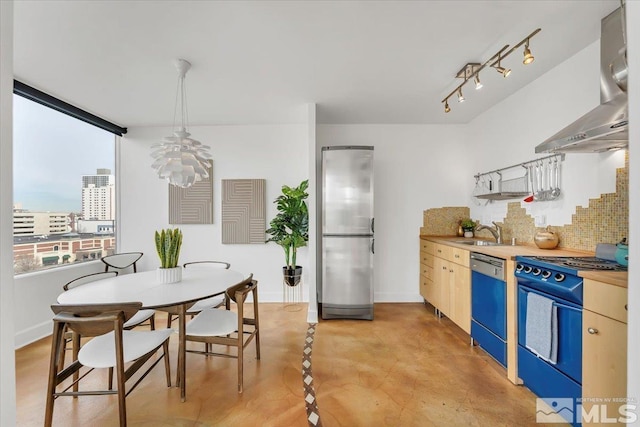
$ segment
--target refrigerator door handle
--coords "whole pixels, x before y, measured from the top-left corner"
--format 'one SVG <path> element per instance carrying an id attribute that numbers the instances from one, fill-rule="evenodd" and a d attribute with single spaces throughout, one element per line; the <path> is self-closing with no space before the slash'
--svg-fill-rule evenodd
<path id="1" fill-rule="evenodd" d="M 373 254 L 375 254 L 375 239 L 372 239 L 371 248 L 372 255 Z"/>
<path id="2" fill-rule="evenodd" d="M 374 224 L 375 218 L 372 218 L 371 221 L 370 230 L 371 228 L 371 233 L 374 233 Z"/>

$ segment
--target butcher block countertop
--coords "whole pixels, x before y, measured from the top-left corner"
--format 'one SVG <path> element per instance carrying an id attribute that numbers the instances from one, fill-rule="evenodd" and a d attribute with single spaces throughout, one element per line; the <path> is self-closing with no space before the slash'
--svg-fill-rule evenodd
<path id="1" fill-rule="evenodd" d="M 485 240 L 492 241 L 487 239 L 467 238 L 455 236 L 441 236 L 421 235 L 420 238 L 426 240 L 492 256 L 507 260 L 514 260 L 516 256 L 594 256 L 593 252 L 574 250 L 562 248 L 558 248 L 549 250 L 541 249 L 534 245 L 525 244 L 490 246 L 482 246 L 470 245 L 456 242 L 475 240 Z M 593 271 L 581 271 L 578 276 L 622 287 L 627 287 L 627 272 Z"/>
<path id="2" fill-rule="evenodd" d="M 628 288 L 628 272 L 598 271 L 583 271 L 579 272 L 579 276 L 585 278 L 621 287 Z"/>

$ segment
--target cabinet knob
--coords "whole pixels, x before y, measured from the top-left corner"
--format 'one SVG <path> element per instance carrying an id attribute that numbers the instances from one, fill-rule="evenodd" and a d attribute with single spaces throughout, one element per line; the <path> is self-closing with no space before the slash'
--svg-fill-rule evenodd
<path id="1" fill-rule="evenodd" d="M 438 248 L 437 252 L 440 253 L 443 251 L 439 249 Z"/>
<path id="2" fill-rule="evenodd" d="M 461 257 L 457 254 L 455 254 L 454 256 L 455 258 L 459 258 Z"/>
<path id="3" fill-rule="evenodd" d="M 598 334 L 599 331 L 595 328 L 589 327 L 587 330 L 589 334 Z"/>
<path id="4" fill-rule="evenodd" d="M 453 270 L 451 269 L 448 271 L 451 273 L 453 273 Z"/>
<path id="5" fill-rule="evenodd" d="M 624 307 L 627 312 L 628 310 L 628 306 L 626 303 Z"/>
<path id="6" fill-rule="evenodd" d="M 447 270 L 447 267 L 445 266 L 442 267 L 443 270 Z"/>

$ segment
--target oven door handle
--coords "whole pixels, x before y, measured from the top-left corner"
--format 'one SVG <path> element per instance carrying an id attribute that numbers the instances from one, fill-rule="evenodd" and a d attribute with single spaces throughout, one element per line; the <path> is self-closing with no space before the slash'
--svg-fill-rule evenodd
<path id="1" fill-rule="evenodd" d="M 582 312 L 582 308 L 570 305 L 568 305 L 558 301 L 557 298 L 536 290 L 535 290 L 524 285 L 518 285 L 527 295 L 532 292 L 536 294 L 553 300 L 553 305 L 559 308 L 567 309 L 579 312 Z"/>
<path id="2" fill-rule="evenodd" d="M 582 309 L 581 309 L 567 305 L 560 303 L 554 300 L 553 305 L 558 308 L 573 310 L 573 311 L 582 312 Z"/>

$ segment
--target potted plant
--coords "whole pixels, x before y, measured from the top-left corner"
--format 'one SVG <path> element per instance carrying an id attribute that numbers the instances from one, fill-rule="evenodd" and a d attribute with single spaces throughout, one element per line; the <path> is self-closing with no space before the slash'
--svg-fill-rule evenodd
<path id="1" fill-rule="evenodd" d="M 168 229 L 155 232 L 155 242 L 156 248 L 160 261 L 160 265 L 157 276 L 160 283 L 173 283 L 181 281 L 182 277 L 182 269 L 178 263 L 183 235 L 179 228 L 172 229 Z"/>
<path id="2" fill-rule="evenodd" d="M 296 264 L 297 249 L 306 246 L 308 239 L 308 209 L 305 200 L 308 196 L 307 190 L 308 186 L 308 180 L 304 180 L 296 187 L 283 186 L 281 195 L 274 200 L 278 213 L 270 223 L 270 228 L 265 231 L 271 236 L 265 242 L 274 242 L 281 246 L 285 253 L 285 264 L 283 268 L 284 282 L 293 287 L 299 283 L 302 272 L 302 267 Z"/>
<path id="3" fill-rule="evenodd" d="M 461 226 L 464 232 L 464 237 L 473 237 L 474 235 L 473 233 L 476 227 L 476 223 L 471 219 L 470 218 L 466 218 L 461 221 Z"/>

